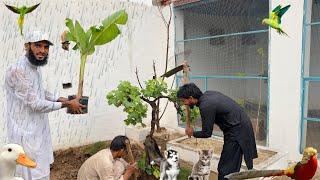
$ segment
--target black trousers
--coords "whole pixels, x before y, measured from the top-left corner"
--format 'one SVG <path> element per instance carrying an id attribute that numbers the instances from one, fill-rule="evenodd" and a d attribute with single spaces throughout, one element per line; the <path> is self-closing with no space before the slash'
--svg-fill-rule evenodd
<path id="1" fill-rule="evenodd" d="M 243 154 L 242 150 L 238 142 L 236 141 L 225 141 L 223 147 L 223 148 L 218 166 L 218 180 L 225 180 L 227 179 L 223 177 L 231 173 L 235 172 L 239 172 L 241 167 L 242 160 Z"/>

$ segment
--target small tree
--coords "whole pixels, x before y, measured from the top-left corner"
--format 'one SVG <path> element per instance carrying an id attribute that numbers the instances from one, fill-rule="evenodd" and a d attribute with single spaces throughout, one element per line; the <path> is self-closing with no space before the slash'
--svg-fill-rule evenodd
<path id="1" fill-rule="evenodd" d="M 145 128 L 145 124 L 141 121 L 147 116 L 147 104 L 152 108 L 151 116 L 151 128 L 150 135 L 152 136 L 156 127 L 159 131 L 161 128 L 159 118 L 156 116 L 159 109 L 156 103 L 158 99 L 164 98 L 167 99 L 174 104 L 181 119 L 184 123 L 186 120 L 186 113 L 184 109 L 185 106 L 179 105 L 177 97 L 177 90 L 172 90 L 168 89 L 166 82 L 159 78 L 157 79 L 152 79 L 145 82 L 146 88 L 140 88 L 133 86 L 130 82 L 126 81 L 121 81 L 117 88 L 113 90 L 107 94 L 107 100 L 109 105 L 114 105 L 117 107 L 123 106 L 124 107 L 123 111 L 127 113 L 127 118 L 124 120 L 126 125 L 135 125 L 140 124 Z M 200 113 L 199 108 L 195 106 L 190 112 L 190 120 L 193 124 L 198 117 L 199 119 Z"/>
<path id="2" fill-rule="evenodd" d="M 66 37 L 66 41 L 71 41 L 75 43 L 73 50 L 79 50 L 80 52 L 81 60 L 79 78 L 77 97 L 82 97 L 83 93 L 84 74 L 85 70 L 85 66 L 87 59 L 87 57 L 93 54 L 95 50 L 96 46 L 103 45 L 111 41 L 117 37 L 121 32 L 117 25 L 122 25 L 126 24 L 128 17 L 127 13 L 123 10 L 119 10 L 102 21 L 102 25 L 97 28 L 96 26 L 91 26 L 86 32 L 82 27 L 78 21 L 73 22 L 71 19 L 66 18 L 66 26 L 68 27 L 68 31 L 65 33 Z"/>
<path id="3" fill-rule="evenodd" d="M 145 81 L 145 88 L 140 88 L 133 86 L 130 82 L 126 81 L 121 81 L 117 88 L 118 89 L 113 90 L 107 94 L 108 105 L 114 105 L 117 107 L 122 106 L 125 108 L 122 110 L 128 114 L 127 119 L 124 120 L 126 125 L 133 124 L 131 125 L 141 124 L 142 126 L 146 126 L 141 120 L 147 116 L 147 105 L 142 103 L 144 102 L 148 104 L 152 109 L 151 116 L 151 128 L 150 135 L 152 136 L 156 126 L 158 131 L 161 129 L 159 121 L 157 117 L 157 112 L 159 112 L 159 109 L 157 105 L 157 101 L 162 98 L 165 98 L 172 102 L 176 102 L 174 100 L 177 91 L 169 90 L 168 89 L 166 82 L 159 78 L 155 79 Z"/>

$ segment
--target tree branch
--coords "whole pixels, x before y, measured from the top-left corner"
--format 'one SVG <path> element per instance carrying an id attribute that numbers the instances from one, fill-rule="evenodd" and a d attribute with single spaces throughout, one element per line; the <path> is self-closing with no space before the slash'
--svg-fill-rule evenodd
<path id="1" fill-rule="evenodd" d="M 163 109 L 161 116 L 160 114 L 159 120 L 161 120 L 167 108 L 169 101 L 169 100 L 168 98 L 164 109 L 164 111 Z M 175 80 L 175 76 L 174 76 L 171 86 L 170 90 L 171 88 L 172 90 Z M 176 102 L 173 102 L 175 106 L 176 108 Z"/>
<path id="2" fill-rule="evenodd" d="M 139 85 L 142 90 L 143 88 L 140 81 L 138 74 L 138 70 L 136 66 L 136 71 L 135 72 L 138 82 Z"/>
<path id="3" fill-rule="evenodd" d="M 168 66 L 169 52 L 169 48 L 170 32 L 170 27 L 172 16 L 172 11 L 171 7 L 169 7 L 170 9 L 170 13 L 169 20 L 166 26 L 166 32 L 167 30 L 166 35 L 167 35 L 166 44 L 166 49 L 165 64 L 165 71 L 164 73 L 168 72 L 167 71 Z"/>
<path id="4" fill-rule="evenodd" d="M 168 24 L 165 19 L 161 8 L 159 5 L 158 9 L 161 17 L 166 27 Z"/>
<path id="5" fill-rule="evenodd" d="M 169 20 L 167 24 L 169 26 L 170 26 L 172 17 L 172 11 L 171 6 L 169 6 L 170 12 Z"/>
<path id="6" fill-rule="evenodd" d="M 140 96 L 140 98 L 149 104 L 150 104 L 151 106 L 154 101 L 150 101 L 150 100 L 142 96 Z"/>
<path id="7" fill-rule="evenodd" d="M 155 61 L 153 61 L 153 65 L 154 75 L 155 78 L 154 79 L 157 77 L 155 63 Z"/>

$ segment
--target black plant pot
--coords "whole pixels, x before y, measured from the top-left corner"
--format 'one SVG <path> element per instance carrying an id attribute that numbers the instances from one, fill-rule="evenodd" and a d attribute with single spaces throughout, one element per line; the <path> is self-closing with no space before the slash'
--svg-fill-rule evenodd
<path id="1" fill-rule="evenodd" d="M 83 113 L 81 114 L 86 114 L 88 111 L 88 103 L 89 97 L 87 96 L 82 96 L 79 101 L 81 104 L 87 106 L 84 108 L 82 108 Z M 72 112 L 70 108 L 68 106 L 67 109 L 67 113 L 70 114 L 79 114 L 77 113 Z M 68 100 L 76 99 L 74 98 L 77 96 L 73 95 L 70 95 L 69 97 L 68 95 Z"/>

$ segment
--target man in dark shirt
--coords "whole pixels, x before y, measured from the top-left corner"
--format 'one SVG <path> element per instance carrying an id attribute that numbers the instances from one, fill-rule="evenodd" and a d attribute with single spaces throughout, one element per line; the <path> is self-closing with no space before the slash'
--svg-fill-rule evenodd
<path id="1" fill-rule="evenodd" d="M 208 138 L 212 136 L 214 122 L 223 131 L 224 139 L 224 143 L 223 148 L 218 166 L 218 172 L 219 180 L 225 180 L 224 176 L 234 172 L 239 172 L 241 167 L 242 157 L 244 154 L 244 159 L 248 169 L 253 169 L 253 159 L 258 157 L 253 129 L 250 119 L 244 111 L 235 101 L 219 92 L 215 91 L 206 91 L 204 94 L 193 82 L 180 87 L 177 93 L 177 98 L 185 105 L 189 105 L 191 109 L 195 106 L 199 106 L 202 122 L 202 131 L 195 131 L 190 127 L 186 127 L 185 131 L 188 136 L 193 136 L 197 138 Z"/>

